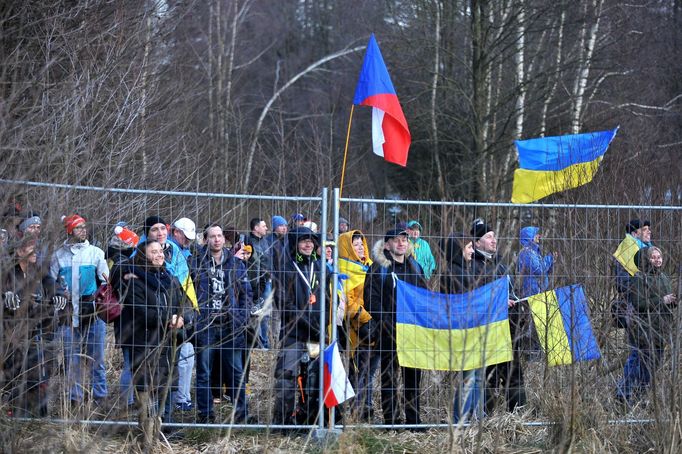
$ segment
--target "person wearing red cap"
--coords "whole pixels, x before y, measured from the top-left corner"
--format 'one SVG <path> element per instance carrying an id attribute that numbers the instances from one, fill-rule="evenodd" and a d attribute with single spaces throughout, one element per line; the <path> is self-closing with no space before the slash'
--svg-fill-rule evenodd
<path id="1" fill-rule="evenodd" d="M 83 401 L 84 391 L 80 360 L 84 353 L 90 357 L 92 394 L 96 402 L 102 403 L 108 396 L 104 359 L 105 349 L 106 324 L 95 315 L 94 295 L 100 283 L 107 281 L 109 272 L 103 251 L 89 243 L 86 220 L 78 214 L 63 218 L 67 239 L 61 247 L 55 251 L 50 263 L 50 276 L 57 281 L 63 291 L 67 294 L 71 304 L 67 306 L 72 316 L 60 328 L 64 349 L 64 362 L 70 388 L 69 395 L 71 402 L 76 405 Z"/>

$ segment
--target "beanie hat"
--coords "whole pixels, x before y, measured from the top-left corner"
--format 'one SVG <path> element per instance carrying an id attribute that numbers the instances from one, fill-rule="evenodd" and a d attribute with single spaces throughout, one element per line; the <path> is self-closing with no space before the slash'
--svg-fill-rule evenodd
<path id="1" fill-rule="evenodd" d="M 487 233 L 493 230 L 488 224 L 486 224 L 485 220 L 481 218 L 474 219 L 474 221 L 470 232 L 476 242 L 478 240 Z"/>
<path id="2" fill-rule="evenodd" d="M 253 247 L 250 245 L 243 245 L 242 248 L 243 251 L 247 252 L 252 254 L 253 252 Z"/>
<path id="3" fill-rule="evenodd" d="M 338 225 L 345 224 L 350 227 L 350 223 L 349 222 L 346 218 L 340 217 L 339 218 L 338 223 L 340 224 Z"/>
<path id="4" fill-rule="evenodd" d="M 18 227 L 21 232 L 25 232 L 28 228 L 29 226 L 34 225 L 41 225 L 42 221 L 40 217 L 36 215 L 34 215 L 24 220 L 20 223 Z"/>
<path id="5" fill-rule="evenodd" d="M 149 231 L 153 225 L 160 224 L 162 224 L 167 225 L 167 224 L 161 217 L 153 215 L 146 218 L 144 224 L 144 235 L 148 235 Z"/>
<path id="6" fill-rule="evenodd" d="M 410 229 L 417 229 L 421 232 L 423 229 L 421 224 L 416 220 L 411 220 L 407 222 L 406 227 Z"/>
<path id="7" fill-rule="evenodd" d="M 639 219 L 631 219 L 626 225 L 626 233 L 630 234 L 635 231 L 641 228 L 641 227 L 648 226 L 650 227 L 650 221 L 646 220 L 642 222 L 641 223 Z"/>
<path id="8" fill-rule="evenodd" d="M 64 224 L 67 234 L 71 235 L 74 229 L 78 226 L 86 223 L 86 220 L 82 217 L 76 214 L 74 214 L 67 217 L 63 217 L 62 220 Z"/>
<path id="9" fill-rule="evenodd" d="M 274 215 L 272 218 L 272 223 L 271 221 L 272 229 L 274 230 L 283 225 L 288 225 L 288 224 L 284 217 L 278 215 Z"/>
<path id="10" fill-rule="evenodd" d="M 136 247 L 139 241 L 139 236 L 135 232 L 131 230 L 126 227 L 120 226 L 117 225 L 114 229 L 114 234 L 121 242 L 129 247 Z"/>

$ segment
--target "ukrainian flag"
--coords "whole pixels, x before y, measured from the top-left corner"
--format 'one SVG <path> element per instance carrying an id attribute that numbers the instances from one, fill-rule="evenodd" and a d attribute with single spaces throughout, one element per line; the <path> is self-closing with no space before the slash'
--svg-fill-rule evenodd
<path id="1" fill-rule="evenodd" d="M 571 285 L 528 297 L 528 302 L 532 313 L 533 319 L 541 345 L 547 356 L 547 361 L 550 366 L 569 364 L 579 361 L 586 361 L 600 358 L 600 351 L 593 333 L 590 321 L 587 312 L 587 299 L 581 285 Z"/>
<path id="2" fill-rule="evenodd" d="M 632 236 L 628 234 L 621 242 L 613 255 L 618 261 L 628 272 L 632 277 L 639 271 L 638 267 L 635 263 L 634 258 L 636 252 L 640 250 L 640 246 Z"/>
<path id="3" fill-rule="evenodd" d="M 475 369 L 512 360 L 512 347 L 508 317 L 509 277 L 504 277 L 466 294 L 452 295 L 433 292 L 397 280 L 396 293 L 397 307 L 396 346 L 400 366 L 433 370 L 462 371 Z"/>
<path id="4" fill-rule="evenodd" d="M 551 194 L 583 185 L 591 181 L 609 145 L 617 133 L 618 127 L 614 130 L 590 133 L 532 139 L 515 142 L 518 151 L 520 168 L 515 170 L 514 175 L 512 198 L 512 203 L 531 203 Z"/>

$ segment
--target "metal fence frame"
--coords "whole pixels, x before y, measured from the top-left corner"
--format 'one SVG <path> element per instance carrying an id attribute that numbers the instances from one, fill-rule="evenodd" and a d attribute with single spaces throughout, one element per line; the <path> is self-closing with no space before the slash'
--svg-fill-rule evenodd
<path id="1" fill-rule="evenodd" d="M 398 203 L 402 205 L 436 207 L 488 208 L 492 207 L 509 208 L 583 209 L 619 209 L 682 212 L 682 206 L 634 205 L 607 205 L 547 204 L 543 203 L 529 204 L 516 204 L 501 202 L 473 202 L 405 200 L 341 197 L 339 189 L 334 187 L 331 199 L 331 208 L 328 203 L 329 195 L 328 188 L 322 188 L 319 196 L 290 196 L 210 193 L 101 187 L 38 182 L 23 180 L 0 179 L 0 184 L 39 188 L 90 191 L 108 193 L 189 197 L 202 198 L 285 201 L 292 202 L 317 202 L 321 203 L 320 232 L 329 232 L 328 216 L 331 216 L 331 224 L 334 241 L 338 241 L 339 234 L 338 223 L 342 204 L 363 203 L 388 204 Z M 318 436 L 341 429 L 361 426 L 353 424 L 335 424 L 335 410 L 329 410 L 330 419 L 328 429 L 324 423 L 324 393 L 323 380 L 319 382 L 319 411 L 317 425 L 233 424 L 165 423 L 164 426 L 175 427 L 217 429 L 242 428 L 265 430 L 278 429 L 315 429 Z M 53 423 L 65 424 L 76 423 L 99 426 L 137 426 L 137 421 L 50 419 Z M 451 424 L 394 425 L 372 424 L 364 424 L 360 427 L 370 427 L 379 429 L 452 427 Z M 608 424 L 651 424 L 656 422 L 652 419 L 623 419 L 609 419 Z M 334 248 L 334 266 L 332 274 L 332 288 L 336 288 L 338 281 L 338 248 Z M 325 326 L 325 304 L 326 292 L 322 292 L 320 325 Z M 531 427 L 552 425 L 556 423 L 539 421 L 527 421 L 522 424 Z M 336 316 L 338 297 L 337 292 L 332 292 L 332 317 Z M 320 353 L 319 376 L 324 377 L 324 355 Z M 337 339 L 336 326 L 333 322 L 330 343 Z M 320 338 L 320 348 L 323 353 L 325 346 L 324 331 Z M 326 267 L 321 268 L 321 280 L 325 283 Z M 31 421 L 33 418 L 17 418 L 16 421 Z M 471 423 L 464 423 L 457 426 L 466 427 Z"/>

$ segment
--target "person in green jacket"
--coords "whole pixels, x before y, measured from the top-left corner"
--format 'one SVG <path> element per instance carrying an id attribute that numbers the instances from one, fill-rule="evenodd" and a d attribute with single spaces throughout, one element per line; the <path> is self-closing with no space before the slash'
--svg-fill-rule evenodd
<path id="1" fill-rule="evenodd" d="M 677 296 L 673 293 L 671 280 L 663 271 L 663 256 L 661 250 L 654 246 L 641 248 L 635 255 L 634 260 L 639 270 L 631 279 L 628 294 L 629 301 L 633 309 L 628 321 L 628 328 L 631 332 L 629 337 L 643 360 L 638 374 L 630 374 L 630 377 L 625 377 L 635 395 L 642 392 L 651 382 L 656 371 L 659 366 L 666 344 L 670 343 L 673 330 L 673 310 L 677 302 Z"/>
<path id="2" fill-rule="evenodd" d="M 428 242 L 421 238 L 420 237 L 423 229 L 418 220 L 409 220 L 406 226 L 406 230 L 409 236 L 409 240 L 413 247 L 413 257 L 419 264 L 423 270 L 425 279 L 429 280 L 433 272 L 436 268 L 436 262 Z"/>

